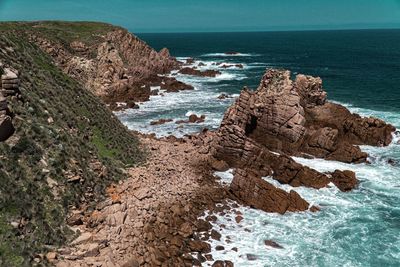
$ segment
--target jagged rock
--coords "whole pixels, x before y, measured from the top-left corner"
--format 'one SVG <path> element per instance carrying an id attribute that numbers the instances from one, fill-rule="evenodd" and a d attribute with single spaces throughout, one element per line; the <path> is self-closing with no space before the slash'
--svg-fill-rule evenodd
<path id="1" fill-rule="evenodd" d="M 336 171 L 332 173 L 332 181 L 340 190 L 345 192 L 353 189 L 358 185 L 358 181 L 354 172 L 348 170 L 342 171 L 336 170 Z"/>
<path id="2" fill-rule="evenodd" d="M 249 170 L 245 170 L 237 169 L 231 185 L 231 188 L 234 194 L 248 205 L 255 208 L 263 210 L 267 212 L 275 212 L 283 214 L 287 211 L 306 211 L 310 205 L 293 190 L 288 193 L 281 189 L 275 187 L 258 176 Z"/>
<path id="3" fill-rule="evenodd" d="M 96 94 L 104 98 L 107 103 L 126 102 L 131 101 L 136 102 L 149 100 L 150 93 L 150 85 L 154 84 L 159 85 L 162 79 L 157 74 L 164 74 L 174 69 L 178 69 L 181 64 L 170 56 L 168 49 L 164 48 L 159 52 L 157 52 L 128 31 L 116 28 L 100 38 L 99 42 L 89 46 L 78 40 L 71 42 L 68 47 L 64 47 L 63 44 L 48 40 L 41 36 L 31 34 L 31 40 L 37 44 L 47 53 L 52 56 L 56 63 L 68 74 L 82 83 L 87 88 Z M 183 84 L 171 85 L 176 87 L 183 88 Z M 186 90 L 190 87 L 185 86 Z"/>
<path id="4" fill-rule="evenodd" d="M 151 120 L 150 125 L 160 125 L 170 122 L 174 121 L 171 119 L 160 119 L 156 121 L 152 121 Z"/>
<path id="5" fill-rule="evenodd" d="M 179 73 L 187 75 L 190 75 L 204 77 L 216 77 L 216 76 L 221 74 L 221 72 L 214 70 L 210 70 L 202 71 L 189 67 L 185 67 L 180 70 L 179 69 Z"/>
<path id="6" fill-rule="evenodd" d="M 217 99 L 223 100 L 229 98 L 229 95 L 228 95 L 224 93 L 223 93 L 217 97 L 219 98 Z"/>
<path id="7" fill-rule="evenodd" d="M 192 240 L 190 241 L 189 241 L 188 245 L 191 250 L 192 251 L 204 253 L 208 253 L 211 252 L 211 245 L 206 242 L 197 240 Z"/>
<path id="8" fill-rule="evenodd" d="M 263 77 L 257 90 L 253 92 L 245 88 L 235 102 L 226 112 L 211 149 L 213 155 L 217 159 L 226 161 L 230 166 L 247 170 L 255 173 L 250 180 L 240 179 L 234 180 L 233 188 L 253 188 L 264 193 L 268 191 L 274 192 L 272 188 L 254 177 L 271 176 L 281 183 L 296 186 L 306 186 L 318 189 L 327 186 L 331 180 L 327 175 L 297 163 L 289 156 L 308 155 L 350 163 L 366 162 L 367 155 L 357 145 L 365 144 L 372 145 L 386 145 L 390 143 L 394 127 L 378 119 L 370 118 L 362 118 L 356 114 L 352 114 L 345 108 L 339 105 L 326 102 L 326 94 L 322 87 L 322 79 L 297 74 L 296 81 L 291 81 L 290 71 L 269 69 Z M 240 198 L 251 205 L 255 205 L 265 210 L 284 212 L 285 206 L 273 209 L 269 203 L 261 203 L 250 190 L 238 192 Z M 344 191 L 355 186 L 351 175 L 341 175 L 337 172 L 335 176 L 336 185 Z M 304 210 L 306 205 L 301 204 L 297 209 Z M 245 175 L 239 171 L 236 176 L 240 177 Z M 277 198 L 284 198 L 277 194 L 273 194 Z"/>
<path id="9" fill-rule="evenodd" d="M 164 78 L 162 83 L 161 84 L 160 88 L 167 91 L 168 92 L 176 92 L 186 90 L 192 90 L 195 88 L 191 85 L 189 85 L 177 80 L 173 78 Z"/>
<path id="10" fill-rule="evenodd" d="M 176 124 L 189 123 L 200 123 L 205 121 L 205 115 L 201 115 L 199 118 L 196 114 L 191 114 L 188 119 L 189 120 L 179 120 L 175 122 Z"/>

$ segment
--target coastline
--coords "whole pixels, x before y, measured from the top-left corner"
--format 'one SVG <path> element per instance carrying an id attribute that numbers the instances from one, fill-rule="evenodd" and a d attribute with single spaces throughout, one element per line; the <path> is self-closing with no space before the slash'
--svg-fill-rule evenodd
<path id="1" fill-rule="evenodd" d="M 106 266 L 199 266 L 207 260 L 212 262 L 211 247 L 207 242 L 209 238 L 216 238 L 220 237 L 219 233 L 212 229 L 210 222 L 216 218 L 212 215 L 202 219 L 206 212 L 214 211 L 223 214 L 228 206 L 226 200 L 231 199 L 236 199 L 227 189 L 216 182 L 211 165 L 210 156 L 207 152 L 209 137 L 200 135 L 181 139 L 173 138 L 164 138 L 158 139 L 141 134 L 140 141 L 149 150 L 148 161 L 142 166 L 127 170 L 129 178 L 107 189 L 108 197 L 104 202 L 99 203 L 94 211 L 76 211 L 71 214 L 75 221 L 79 221 L 83 224 L 75 227 L 76 232 L 79 228 L 80 236 L 67 247 L 57 251 L 57 257 L 65 260 L 57 260 L 53 261 L 58 267 L 77 266 L 90 266 L 100 261 Z"/>
<path id="2" fill-rule="evenodd" d="M 182 138 L 171 136 L 155 139 L 155 134 L 133 133 L 123 129 L 129 135 L 139 136 L 140 151 L 147 154 L 147 163 L 121 171 L 129 178 L 106 188 L 107 199 L 95 205 L 84 201 L 80 208 L 71 210 L 66 222 L 77 233 L 71 243 L 58 250 L 51 246 L 48 254 L 37 254 L 35 259 L 46 259 L 59 267 L 100 265 L 111 266 L 199 266 L 203 263 L 209 266 L 231 266 L 245 263 L 256 264 L 265 259 L 262 250 L 285 252 L 289 242 L 281 242 L 280 236 L 266 236 L 254 227 L 279 232 L 275 222 L 295 217 L 307 224 L 307 230 L 314 228 L 304 217 L 314 217 L 319 224 L 326 226 L 321 218 L 332 215 L 329 206 L 333 206 L 333 214 L 340 206 L 336 207 L 332 195 L 358 208 L 362 206 L 363 190 L 371 190 L 363 184 L 369 182 L 368 172 L 379 170 L 386 166 L 393 172 L 397 167 L 396 155 L 381 152 L 395 150 L 399 137 L 392 133 L 395 129 L 381 120 L 373 118 L 362 118 L 336 103 L 326 101 L 321 79 L 301 74 L 292 82 L 290 72 L 268 69 L 257 91 L 244 89 L 239 96 L 213 93 L 206 96 L 220 104 L 222 109 L 234 102 L 225 114 L 220 127 L 215 127 L 215 121 L 220 122 L 218 118 L 203 114 L 186 109 L 184 118 L 175 117 L 155 118 L 149 123 L 154 126 L 166 124 L 176 130 L 186 127 L 197 133 L 187 135 L 182 131 Z M 199 90 L 192 98 L 198 103 L 202 92 L 187 80 L 183 83 L 178 79 L 187 75 L 204 83 L 220 79 L 221 71 L 230 67 L 220 64 L 198 60 L 188 68 L 182 62 L 179 67 L 187 69 L 180 76 L 179 69 L 159 77 L 157 63 L 149 69 L 152 79 L 144 80 L 145 98 L 147 108 L 153 104 L 150 95 L 166 99 L 165 92 L 154 88 L 168 85 L 166 92 L 175 100 Z M 121 74 L 110 88 L 135 91 L 138 84 Z M 94 136 L 84 136 L 85 140 L 94 140 L 98 150 L 109 157 L 122 150 L 113 150 L 109 144 L 101 144 L 95 130 Z M 271 215 L 275 220 L 264 225 L 262 211 L 284 213 L 288 211 L 289 215 Z M 244 237 L 256 240 L 236 245 L 238 238 L 230 234 L 236 230 Z M 166 52 L 148 50 L 150 54 L 175 62 Z M 104 57 L 121 62 L 112 47 Z M 69 177 L 68 183 L 84 183 L 84 177 Z M 221 54 L 207 54 L 222 57 L 248 56 L 251 54 Z M 107 176 L 107 170 L 95 164 L 100 178 Z M 87 51 L 84 44 L 71 47 L 80 53 Z M 253 216 L 260 220 L 247 227 L 247 219 L 254 220 Z M 209 122 L 215 131 L 201 130 Z M 70 66 L 64 72 L 70 75 L 76 70 Z M 231 61 L 232 65 L 239 70 L 244 66 Z M 119 50 L 129 58 L 132 51 Z M 134 39 L 133 43 L 143 47 L 143 42 Z M 49 124 L 55 123 L 53 119 L 46 118 Z M 384 180 L 381 174 L 375 172 L 378 178 Z M 322 212 L 319 217 L 310 212 Z M 218 176 L 226 183 L 218 183 Z M 132 44 L 131 35 L 126 43 Z M 265 135 L 272 142 L 265 142 Z M 330 201 L 320 200 L 327 196 Z M 299 245 L 299 236 L 294 235 Z M 125 68 L 122 73 L 130 73 Z"/>

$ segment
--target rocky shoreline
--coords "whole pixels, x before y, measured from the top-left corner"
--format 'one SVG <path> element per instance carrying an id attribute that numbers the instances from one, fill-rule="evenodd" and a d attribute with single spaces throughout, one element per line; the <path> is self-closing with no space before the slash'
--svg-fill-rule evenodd
<path id="1" fill-rule="evenodd" d="M 151 135 L 130 132 L 117 121 L 110 111 L 78 85 L 82 85 L 105 102 L 110 109 L 137 108 L 137 102 L 149 100 L 150 95 L 159 94 L 153 85 L 169 93 L 195 89 L 169 75 L 173 70 L 185 74 L 211 78 L 221 74 L 215 70 L 204 70 L 192 65 L 193 58 L 184 64 L 171 57 L 167 48 L 157 52 L 125 30 L 113 27 L 96 35 L 84 36 L 86 40 L 49 38 L 48 32 L 33 29 L 47 28 L 45 23 L 33 23 L 26 34 L 31 42 L 40 47 L 69 78 L 64 76 L 47 63 L 50 73 L 33 75 L 41 78 L 35 88 L 42 88 L 43 83 L 53 85 L 62 92 L 66 86 L 75 90 L 72 94 L 75 99 L 66 94 L 62 100 L 75 108 L 66 123 L 60 118 L 51 117 L 44 96 L 53 95 L 53 86 L 33 101 L 44 104 L 41 121 L 34 130 L 49 138 L 51 131 L 41 133 L 42 125 L 54 126 L 54 133 L 66 132 L 64 139 L 76 135 L 81 146 L 90 143 L 87 153 L 90 160 L 88 174 L 83 172 L 86 160 L 71 160 L 64 169 L 55 166 L 53 172 L 65 179 L 57 182 L 50 177 L 45 151 L 28 169 L 43 164 L 40 169 L 30 173 L 42 173 L 43 185 L 53 190 L 48 194 L 58 197 L 57 184 L 67 184 L 85 196 L 69 205 L 68 226 L 75 234 L 64 248 L 57 249 L 57 245 L 46 247 L 51 252 L 34 254 L 33 259 L 38 265 L 47 261 L 59 267 L 78 266 L 200 266 L 204 264 L 217 267 L 235 265 L 228 259 L 213 259 L 210 240 L 221 240 L 221 235 L 212 225 L 218 218 L 214 215 L 236 214 L 233 223 L 239 223 L 243 218 L 236 203 L 260 210 L 282 214 L 289 212 L 317 212 L 322 208 L 311 204 L 294 190 L 287 192 L 262 179 L 267 176 L 292 187 L 308 187 L 316 190 L 333 185 L 343 192 L 351 191 L 359 185 L 355 173 L 349 170 L 335 170 L 331 172 L 320 172 L 296 162 L 293 157 L 319 158 L 353 164 L 366 163 L 368 155 L 360 149 L 360 145 L 387 146 L 392 142 L 393 126 L 375 118 L 363 118 L 342 106 L 328 101 L 320 78 L 298 75 L 293 80 L 290 72 L 285 70 L 268 69 L 255 92 L 246 87 L 225 114 L 219 129 L 213 132 L 207 130 L 180 138 L 170 137 L 158 139 Z M 4 139 L 8 139 L 15 130 L 9 126 L 11 119 L 6 99 L 2 97 L 2 128 L 7 130 Z M 2 86 L 6 93 L 11 87 L 19 90 L 20 80 L 15 70 L 15 75 L 2 75 Z M 233 168 L 233 181 L 228 185 L 220 185 L 214 171 L 223 172 Z M 110 165 L 126 155 L 133 158 L 135 163 L 141 164 L 130 168 Z M 23 62 L 22 66 L 43 66 L 43 59 L 34 46 L 29 46 L 37 62 Z M 186 119 L 174 123 L 202 123 L 207 117 L 193 114 Z M 23 76 L 22 88 L 28 98 L 33 90 L 28 78 Z M 106 199 L 94 205 L 85 200 L 100 200 L 102 188 L 106 187 Z M 274 240 L 263 240 L 266 247 L 281 248 Z M 123 171 L 127 179 L 117 182 L 111 178 Z M 46 145 L 28 146 L 25 140 L 21 148 L 38 150 Z M 150 122 L 155 125 L 169 123 L 174 120 L 169 118 Z M 14 224 L 21 233 L 30 229 L 21 223 Z M 87 193 L 82 189 L 87 177 L 94 178 L 86 185 Z M 248 261 L 256 260 L 256 255 L 244 254 Z M 9 63 L 13 51 L 3 52 Z M 147 160 L 142 165 L 142 151 L 147 151 Z M 80 95 L 86 101 L 78 102 L 80 88 L 86 92 Z M 137 148 L 135 136 L 139 136 L 141 147 Z M 55 107 L 51 116 L 61 114 Z M 227 249 L 220 245 L 214 249 L 221 251 Z M 16 127 L 19 136 L 25 129 Z M 25 108 L 20 107 L 19 114 L 25 114 Z M 75 142 L 70 150 L 80 147 Z M 49 82 L 45 77 L 58 78 Z M 102 111 L 88 119 L 98 109 Z M 31 140 L 42 140 L 35 135 Z M 115 181 L 111 185 L 102 181 Z M 123 139 L 114 142 L 115 136 Z M 242 253 L 234 246 L 235 253 Z M 124 148 L 131 145 L 126 154 Z M 59 138 L 57 133 L 50 138 Z M 74 151 L 79 156 L 83 151 Z M 229 97 L 221 94 L 220 99 Z M 82 108 L 90 102 L 90 107 Z M 231 67 L 223 64 L 221 68 Z"/>
<path id="2" fill-rule="evenodd" d="M 128 170 L 130 178 L 120 184 L 109 188 L 109 199 L 94 211 L 80 213 L 78 229 L 84 232 L 72 243 L 72 247 L 58 251 L 57 266 L 89 266 L 102 262 L 103 266 L 200 266 L 205 263 L 211 266 L 234 266 L 228 259 L 214 261 L 208 239 L 220 240 L 221 234 L 211 226 L 218 219 L 212 214 L 236 213 L 235 222 L 239 223 L 243 218 L 230 201 L 268 212 L 280 213 L 305 211 L 317 212 L 322 208 L 311 205 L 294 190 L 287 192 L 265 181 L 262 177 L 270 176 L 282 184 L 289 184 L 294 187 L 304 186 L 316 189 L 325 187 L 332 183 L 344 192 L 354 189 L 359 184 L 354 172 L 336 170 L 330 173 L 322 173 L 293 161 L 292 156 L 320 157 L 355 164 L 366 161 L 367 155 L 359 149 L 358 144 L 382 146 L 390 144 L 394 127 L 374 118 L 362 118 L 347 111 L 344 107 L 327 102 L 320 78 L 300 75 L 292 82 L 288 71 L 269 69 L 265 74 L 258 89 L 253 92 L 245 88 L 234 104 L 228 109 L 218 131 L 212 132 L 205 130 L 201 133 L 178 138 L 172 137 L 157 139 L 152 135 L 140 135 L 142 143 L 148 148 L 150 155 L 147 163 L 143 166 Z M 224 171 L 235 168 L 233 181 L 226 187 L 218 183 L 214 171 Z M 274 240 L 264 240 L 265 246 L 281 248 Z M 256 255 L 246 254 L 248 261 L 256 260 Z M 224 250 L 224 246 L 217 246 L 215 250 Z M 342 116 L 331 116 L 333 114 L 346 114 Z M 323 154 L 324 149 L 331 153 Z"/>
<path id="3" fill-rule="evenodd" d="M 80 232 L 79 237 L 72 242 L 70 247 L 62 249 L 47 255 L 48 259 L 58 266 L 90 266 L 98 264 L 102 266 L 200 266 L 203 261 L 212 260 L 211 248 L 207 241 L 209 237 L 218 238 L 219 234 L 213 230 L 209 221 L 215 220 L 213 216 L 208 216 L 206 220 L 198 219 L 206 210 L 218 212 L 227 212 L 226 199 L 236 199 L 227 189 L 218 184 L 213 176 L 212 162 L 209 153 L 209 146 L 211 139 L 208 133 L 182 139 L 172 138 L 157 139 L 151 136 L 142 135 L 141 142 L 149 151 L 148 161 L 145 165 L 128 170 L 129 178 L 122 182 L 107 189 L 108 197 L 104 202 L 98 204 L 95 210 L 87 210 L 73 211 L 69 220 L 71 226 Z M 218 262 L 212 266 L 234 266 L 229 261 L 224 265 Z M 216 204 L 223 204 L 218 208 Z"/>

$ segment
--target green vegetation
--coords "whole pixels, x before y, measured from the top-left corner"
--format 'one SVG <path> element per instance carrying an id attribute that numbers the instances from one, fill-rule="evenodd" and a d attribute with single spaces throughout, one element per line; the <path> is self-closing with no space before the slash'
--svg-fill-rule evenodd
<path id="1" fill-rule="evenodd" d="M 75 24 L 51 22 L 38 24 L 20 23 L 4 23 L 0 25 L 0 61 L 20 71 L 22 100 L 13 99 L 8 102 L 15 115 L 13 121 L 17 132 L 6 142 L 0 143 L 0 266 L 31 266 L 35 256 L 64 244 L 72 235 L 65 223 L 65 218 L 69 208 L 77 206 L 84 202 L 93 204 L 100 199 L 109 184 L 124 178 L 121 168 L 138 164 L 144 160 L 144 154 L 138 147 L 138 140 L 118 120 L 99 99 L 90 93 L 52 64 L 51 58 L 28 41 L 26 31 L 40 31 L 53 38 L 67 42 L 77 38 L 89 43 L 96 41 L 96 34 L 103 34 L 110 30 L 112 26 L 106 24 L 84 23 Z M 101 165 L 108 169 L 104 174 L 97 166 Z"/>

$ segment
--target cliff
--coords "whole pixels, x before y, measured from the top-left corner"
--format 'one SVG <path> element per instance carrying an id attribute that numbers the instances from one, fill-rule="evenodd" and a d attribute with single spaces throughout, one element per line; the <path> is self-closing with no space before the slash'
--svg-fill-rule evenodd
<path id="1" fill-rule="evenodd" d="M 392 140 L 392 133 L 396 130 L 393 126 L 373 117 L 364 118 L 352 113 L 344 107 L 327 101 L 327 95 L 322 86 L 322 79 L 298 74 L 293 81 L 289 71 L 283 70 L 268 69 L 263 77 L 259 86 L 256 91 L 251 91 L 245 88 L 236 101 L 226 112 L 220 127 L 217 133 L 212 147 L 214 156 L 219 160 L 225 161 L 230 166 L 238 169 L 231 186 L 236 195 L 249 205 L 271 212 L 283 213 L 287 211 L 306 210 L 310 207 L 294 191 L 287 193 L 278 189 L 260 178 L 266 176 L 271 176 L 282 184 L 289 184 L 294 187 L 303 186 L 319 189 L 327 186 L 331 182 L 343 191 L 348 191 L 354 188 L 358 182 L 353 172 L 336 170 L 332 173 L 322 173 L 302 165 L 294 161 L 291 156 L 315 157 L 351 163 L 357 163 L 366 162 L 368 155 L 360 150 L 359 145 L 384 146 L 389 145 Z"/>
<path id="2" fill-rule="evenodd" d="M 168 81 L 176 79 L 161 77 L 165 74 L 179 67 L 180 63 L 170 56 L 169 51 L 165 48 L 158 52 L 153 49 L 144 42 L 123 28 L 103 23 L 75 22 L 33 22 L 29 23 L 4 24 L 11 30 L 24 32 L 29 38 L 30 42 L 35 44 L 51 57 L 53 62 L 65 73 L 79 82 L 87 89 L 104 100 L 112 108 L 116 108 L 116 102 L 126 102 L 130 107 L 134 106 L 135 102 L 148 100 L 151 93 L 151 85 L 163 85 Z"/>
<path id="3" fill-rule="evenodd" d="M 73 27 L 62 35 L 50 35 L 57 23 L 41 28 L 40 24 L 12 23 L 1 23 L 0 28 L 0 71 L 2 83 L 0 101 L 1 111 L 0 131 L 1 135 L 0 154 L 0 266 L 29 266 L 35 263 L 34 258 L 43 260 L 39 255 L 66 242 L 73 234 L 65 222 L 68 211 L 83 204 L 89 208 L 102 198 L 105 188 L 110 184 L 126 177 L 121 167 L 136 165 L 143 161 L 144 155 L 139 146 L 138 139 L 128 131 L 98 98 L 82 86 L 83 80 L 76 81 L 67 75 L 56 65 L 60 64 L 31 41 L 32 33 L 50 36 L 61 42 L 73 36 L 89 42 L 90 37 L 84 38 L 86 31 L 97 27 L 102 30 L 114 27 L 100 24 L 81 24 L 81 32 Z M 63 43 L 65 51 L 72 51 L 72 48 L 67 49 L 67 43 Z"/>

